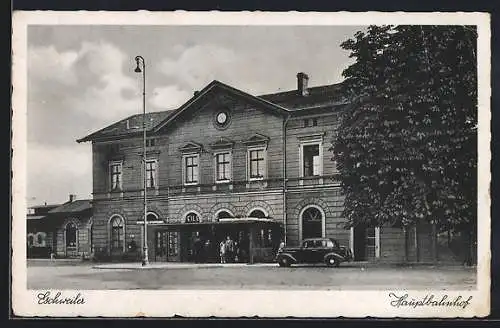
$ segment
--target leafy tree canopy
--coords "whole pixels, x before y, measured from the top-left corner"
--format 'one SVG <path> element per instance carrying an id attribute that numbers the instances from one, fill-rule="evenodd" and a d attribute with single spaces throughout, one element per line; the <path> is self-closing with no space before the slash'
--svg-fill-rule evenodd
<path id="1" fill-rule="evenodd" d="M 438 223 L 443 229 L 476 223 L 477 191 L 477 80 L 476 46 L 477 34 L 474 26 L 414 26 L 372 26 L 341 44 L 342 48 L 349 51 L 354 63 L 344 70 L 344 93 L 351 103 L 343 113 L 332 149 L 341 175 L 343 190 L 346 196 L 344 215 L 351 226 L 360 223 L 379 225 L 387 223 L 405 225 L 426 221 Z"/>

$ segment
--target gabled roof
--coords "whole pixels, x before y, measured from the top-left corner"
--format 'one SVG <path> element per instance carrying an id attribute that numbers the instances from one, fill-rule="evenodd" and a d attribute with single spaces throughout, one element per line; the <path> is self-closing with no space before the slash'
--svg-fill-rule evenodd
<path id="1" fill-rule="evenodd" d="M 283 115 L 288 113 L 287 109 L 281 106 L 275 104 L 265 99 L 254 96 L 216 80 L 214 80 L 203 89 L 200 91 L 195 93 L 195 95 L 168 117 L 157 125 L 152 131 L 158 131 L 172 122 L 187 109 L 192 106 L 203 101 L 210 94 L 219 90 L 224 90 L 232 95 L 258 105 L 275 113 Z"/>
<path id="2" fill-rule="evenodd" d="M 259 98 L 263 99 L 288 109 L 290 111 L 312 108 L 316 104 L 328 102 L 336 102 L 343 105 L 346 101 L 342 97 L 342 91 L 341 93 L 342 83 L 338 83 L 336 84 L 319 86 L 315 87 L 308 87 L 308 96 L 303 96 L 296 90 L 294 90 L 276 93 L 260 95 Z"/>
<path id="3" fill-rule="evenodd" d="M 130 136 L 131 135 L 143 133 L 143 114 L 135 114 L 104 128 L 85 137 L 77 140 L 78 143 L 99 139 L 104 139 L 107 137 Z M 163 121 L 175 111 L 171 110 L 165 110 L 167 111 L 152 112 L 146 113 L 146 131 L 151 131 L 158 123 Z"/>
<path id="4" fill-rule="evenodd" d="M 331 111 L 331 106 L 340 109 L 346 106 L 346 100 L 342 98 L 341 83 L 308 88 L 308 95 L 304 96 L 295 90 L 257 96 L 252 95 L 216 80 L 214 80 L 200 91 L 195 93 L 188 101 L 178 108 L 159 112 L 152 112 L 146 113 L 146 131 L 152 133 L 156 132 L 172 123 L 189 108 L 209 99 L 216 91 L 224 91 L 235 97 L 256 105 L 278 115 L 300 115 L 323 110 L 328 103 L 328 111 Z M 104 128 L 85 137 L 77 140 L 78 143 L 95 140 L 104 140 L 135 135 L 139 135 L 142 131 L 142 114 L 136 114 Z"/>
<path id="5" fill-rule="evenodd" d="M 92 204 L 91 200 L 86 199 L 88 200 L 75 200 L 71 202 L 68 202 L 60 206 L 49 211 L 49 214 L 62 214 L 79 213 L 84 211 L 89 210 L 92 208 Z"/>

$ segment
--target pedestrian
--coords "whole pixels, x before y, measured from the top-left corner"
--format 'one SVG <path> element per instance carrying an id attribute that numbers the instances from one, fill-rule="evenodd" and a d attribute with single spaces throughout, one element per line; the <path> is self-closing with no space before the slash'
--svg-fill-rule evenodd
<path id="1" fill-rule="evenodd" d="M 233 262 L 234 260 L 234 243 L 230 236 L 227 236 L 226 241 L 226 249 L 225 253 L 226 255 L 226 259 L 230 261 L 228 262 Z"/>
<path id="2" fill-rule="evenodd" d="M 205 263 L 209 262 L 210 255 L 211 243 L 210 239 L 207 239 L 204 244 L 203 247 L 203 251 L 202 262 Z"/>
<path id="3" fill-rule="evenodd" d="M 224 240 L 222 240 L 219 245 L 220 254 L 220 259 L 221 263 L 226 263 L 226 245 Z"/>
<path id="4" fill-rule="evenodd" d="M 194 241 L 194 257 L 195 263 L 199 263 L 200 261 L 201 253 L 202 249 L 202 245 L 203 243 L 200 237 L 198 231 L 196 234 L 196 237 Z"/>

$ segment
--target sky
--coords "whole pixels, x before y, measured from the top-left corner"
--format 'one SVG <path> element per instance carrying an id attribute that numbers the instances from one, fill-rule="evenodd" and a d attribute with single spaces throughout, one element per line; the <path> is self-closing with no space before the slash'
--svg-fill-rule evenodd
<path id="1" fill-rule="evenodd" d="M 46 203 L 61 203 L 67 201 L 70 194 L 75 194 L 78 200 L 92 198 L 92 156 L 90 143 L 77 144 L 76 140 L 130 115 L 142 113 L 142 75 L 134 72 L 136 55 L 144 56 L 146 63 L 146 110 L 150 112 L 176 108 L 189 99 L 195 90 L 200 90 L 214 79 L 255 95 L 296 89 L 296 73 L 305 71 L 309 76 L 309 86 L 337 83 L 342 80 L 342 71 L 353 61 L 339 45 L 364 27 L 358 26 L 113 26 L 96 25 L 64 26 L 33 25 L 28 27 L 28 73 L 27 198 L 28 206 Z"/>

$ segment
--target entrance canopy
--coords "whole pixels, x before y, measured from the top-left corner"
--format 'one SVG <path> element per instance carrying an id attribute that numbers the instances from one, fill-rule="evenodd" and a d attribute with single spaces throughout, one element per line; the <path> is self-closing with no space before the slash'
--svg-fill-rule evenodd
<path id="1" fill-rule="evenodd" d="M 152 224 L 151 229 L 153 233 L 157 237 L 153 244 L 157 246 L 163 232 L 166 236 L 172 240 L 171 245 L 166 239 L 164 243 L 166 248 L 162 250 L 158 250 L 158 253 L 162 253 L 169 254 L 169 249 L 175 249 L 179 247 L 179 257 L 180 261 L 196 261 L 196 254 L 202 249 L 208 261 L 218 261 L 220 255 L 219 250 L 220 244 L 228 238 L 235 242 L 236 248 L 233 255 L 237 254 L 238 261 L 253 263 L 255 261 L 272 261 L 276 250 L 279 245 L 282 235 L 282 223 L 269 218 L 245 217 L 237 218 L 221 218 L 213 221 L 165 223 L 159 224 Z M 172 244 L 178 243 L 178 247 Z M 166 235 L 170 233 L 171 237 Z"/>
<path id="2" fill-rule="evenodd" d="M 243 218 L 224 218 L 213 221 L 206 221 L 189 223 L 183 222 L 167 223 L 163 221 L 159 220 L 151 221 L 148 220 L 148 225 L 171 227 L 195 226 L 198 225 L 216 225 L 239 224 L 258 224 L 258 223 L 274 225 L 281 225 L 281 223 L 271 219 L 267 218 L 241 217 Z M 137 224 L 143 225 L 144 221 L 143 220 L 135 222 Z"/>

